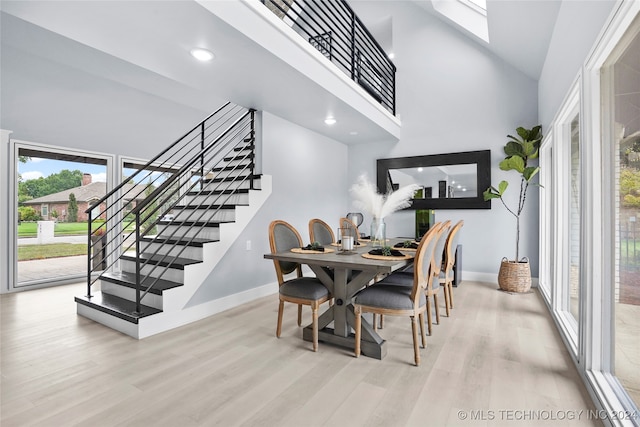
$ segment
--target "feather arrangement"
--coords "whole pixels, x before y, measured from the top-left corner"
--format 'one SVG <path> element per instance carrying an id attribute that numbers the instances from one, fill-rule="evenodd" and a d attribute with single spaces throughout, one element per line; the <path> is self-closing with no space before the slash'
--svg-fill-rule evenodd
<path id="1" fill-rule="evenodd" d="M 379 194 L 374 184 L 369 181 L 366 175 L 361 175 L 355 184 L 350 189 L 351 196 L 354 200 L 354 206 L 365 211 L 372 215 L 372 217 L 381 219 L 396 211 L 411 206 L 410 200 L 415 192 L 421 187 L 412 183 L 386 195 Z"/>

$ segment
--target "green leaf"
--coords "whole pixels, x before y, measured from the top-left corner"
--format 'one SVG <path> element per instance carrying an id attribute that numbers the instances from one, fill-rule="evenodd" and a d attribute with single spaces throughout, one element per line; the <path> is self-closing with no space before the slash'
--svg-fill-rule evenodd
<path id="1" fill-rule="evenodd" d="M 533 142 L 525 141 L 522 146 L 524 155 L 523 157 L 527 157 L 528 158 L 534 153 L 537 151 L 534 143 Z"/>
<path id="2" fill-rule="evenodd" d="M 512 141 L 518 143 L 519 145 L 522 141 L 521 139 L 516 137 L 512 135 L 508 135 L 506 136 L 512 140 Z"/>
<path id="3" fill-rule="evenodd" d="M 530 181 L 540 170 L 540 168 L 538 167 L 526 167 L 523 173 L 524 178 L 528 181 Z"/>
<path id="4" fill-rule="evenodd" d="M 519 173 L 523 173 L 525 167 L 524 160 L 518 156 L 515 156 L 502 160 L 499 165 L 500 169 L 505 171 L 514 170 L 518 171 Z"/>
<path id="5" fill-rule="evenodd" d="M 508 182 L 503 180 L 499 184 L 498 192 L 500 195 L 504 194 L 504 193 L 508 186 Z"/>
<path id="6" fill-rule="evenodd" d="M 530 139 L 533 140 L 538 140 L 538 141 L 542 139 L 541 130 L 541 125 L 537 125 L 532 128 L 530 132 Z"/>
<path id="7" fill-rule="evenodd" d="M 483 193 L 483 197 L 485 201 L 492 200 L 490 199 L 500 198 L 501 196 L 491 191 L 491 188 L 486 190 Z"/>
<path id="8" fill-rule="evenodd" d="M 523 153 L 524 154 L 522 145 L 519 143 L 514 141 L 510 141 L 505 145 L 504 150 L 505 154 L 507 154 L 507 156 L 516 156 L 523 157 Z"/>
<path id="9" fill-rule="evenodd" d="M 518 127 L 516 130 L 519 136 L 525 141 L 530 139 L 529 137 L 531 132 L 523 127 Z"/>

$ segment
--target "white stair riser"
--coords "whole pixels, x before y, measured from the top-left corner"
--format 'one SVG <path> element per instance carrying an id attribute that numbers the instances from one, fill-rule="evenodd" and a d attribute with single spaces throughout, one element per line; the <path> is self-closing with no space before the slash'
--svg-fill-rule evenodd
<path id="1" fill-rule="evenodd" d="M 203 249 L 200 247 L 196 247 L 177 245 L 159 243 L 141 242 L 141 250 L 143 254 L 154 255 L 152 254 L 164 255 L 168 254 L 175 257 L 194 259 L 202 261 L 203 257 Z"/>
<path id="2" fill-rule="evenodd" d="M 250 158 L 242 159 L 244 158 L 237 158 L 239 159 L 235 159 L 224 162 L 226 166 L 240 166 L 241 168 L 246 165 L 247 165 L 247 170 L 251 169 L 250 168 L 251 159 Z M 242 156 L 238 155 L 238 157 Z"/>
<path id="3" fill-rule="evenodd" d="M 183 236 L 188 238 L 195 237 L 214 240 L 215 241 L 220 239 L 220 231 L 219 227 L 188 227 L 169 225 L 164 226 L 159 226 L 158 231 L 158 235 L 162 237 Z"/>
<path id="4" fill-rule="evenodd" d="M 152 277 L 159 277 L 166 280 L 184 284 L 184 270 L 162 267 L 164 266 L 157 266 L 154 271 L 155 264 L 154 266 L 149 264 L 142 267 L 141 271 L 141 275 L 145 276 L 149 274 Z M 136 266 L 134 261 L 121 259 L 121 268 L 123 272 L 135 273 Z"/>
<path id="5" fill-rule="evenodd" d="M 135 302 L 136 298 L 136 290 L 132 288 L 101 280 L 101 289 L 102 293 L 113 295 L 127 300 Z M 162 310 L 163 306 L 162 296 L 148 293 L 142 298 L 141 303 L 144 305 L 156 308 Z"/>
<path id="6" fill-rule="evenodd" d="M 213 173 L 213 178 L 226 178 L 242 176 L 247 176 L 251 172 L 249 168 L 238 167 L 240 168 L 233 170 L 227 170 L 217 171 Z"/>
<path id="7" fill-rule="evenodd" d="M 203 190 L 208 191 L 213 191 L 220 188 L 223 188 L 231 190 L 234 189 L 250 189 L 250 180 L 246 180 L 242 181 L 215 182 L 205 183 Z M 261 187 L 260 179 L 254 179 L 254 189 L 260 189 Z M 222 187 L 219 186 L 222 185 Z"/>
<path id="8" fill-rule="evenodd" d="M 230 222 L 235 221 L 235 209 L 219 209 L 213 208 L 211 209 L 207 209 L 187 210 L 176 213 L 174 221 L 186 221 L 209 222 L 211 221 L 216 222 Z"/>
<path id="9" fill-rule="evenodd" d="M 212 203 L 217 204 L 229 204 L 246 205 L 249 201 L 249 197 L 248 193 L 241 193 L 237 194 L 231 194 L 209 195 L 187 196 L 186 195 L 180 204 L 184 204 L 192 206 L 196 206 L 204 204 L 208 204 Z"/>

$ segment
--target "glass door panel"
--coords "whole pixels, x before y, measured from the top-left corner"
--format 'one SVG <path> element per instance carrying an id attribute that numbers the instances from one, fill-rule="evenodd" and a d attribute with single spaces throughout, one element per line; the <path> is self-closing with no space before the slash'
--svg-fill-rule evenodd
<path id="1" fill-rule="evenodd" d="M 612 263 L 614 273 L 612 290 L 614 335 L 612 353 L 613 364 L 612 371 L 636 405 L 640 406 L 640 226 L 640 38 L 637 34 L 640 24 L 637 19 L 629 31 L 635 31 L 636 36 L 627 38 L 627 46 L 603 75 L 603 84 L 611 89 L 612 96 L 604 99 L 607 107 L 612 113 L 609 117 L 612 122 L 606 128 L 611 129 L 613 144 L 613 186 L 614 202 L 613 211 L 614 247 Z"/>

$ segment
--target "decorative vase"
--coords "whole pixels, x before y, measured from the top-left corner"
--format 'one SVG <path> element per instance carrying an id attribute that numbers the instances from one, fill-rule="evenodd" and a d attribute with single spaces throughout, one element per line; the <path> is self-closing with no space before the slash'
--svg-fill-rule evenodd
<path id="1" fill-rule="evenodd" d="M 372 246 L 375 250 L 386 246 L 386 225 L 383 218 L 372 218 L 370 233 Z"/>
<path id="2" fill-rule="evenodd" d="M 510 261 L 506 258 L 502 259 L 501 265 L 498 276 L 498 283 L 501 290 L 509 292 L 522 293 L 529 292 L 531 287 L 531 277 L 529 260 L 525 257 L 520 261 Z"/>

